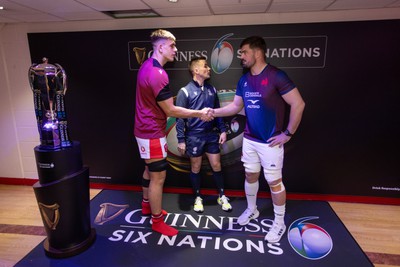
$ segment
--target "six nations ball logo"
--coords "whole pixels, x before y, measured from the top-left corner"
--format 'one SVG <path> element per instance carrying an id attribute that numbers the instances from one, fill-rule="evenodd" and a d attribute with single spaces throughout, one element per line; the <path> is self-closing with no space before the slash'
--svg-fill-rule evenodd
<path id="1" fill-rule="evenodd" d="M 211 59 L 211 66 L 213 70 L 216 74 L 220 74 L 226 71 L 230 66 L 232 62 L 233 58 L 233 47 L 229 42 L 225 41 L 228 38 L 234 34 L 232 33 L 223 36 L 216 42 L 212 50 Z"/>
<path id="2" fill-rule="evenodd" d="M 304 223 L 307 221 L 320 218 L 318 217 L 313 216 L 309 217 L 305 217 L 298 219 L 291 224 L 288 231 L 288 239 L 291 246 L 297 253 L 305 258 L 312 260 L 316 260 L 321 259 L 328 255 L 333 248 L 333 244 L 332 239 L 328 232 L 321 227 L 317 225 L 310 223 Z"/>

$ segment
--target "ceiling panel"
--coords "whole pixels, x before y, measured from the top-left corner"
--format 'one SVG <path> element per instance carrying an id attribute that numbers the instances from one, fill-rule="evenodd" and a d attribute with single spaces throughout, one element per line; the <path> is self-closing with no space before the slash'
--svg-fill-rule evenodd
<path id="1" fill-rule="evenodd" d="M 230 14 L 251 13 L 265 13 L 268 8 L 268 4 L 236 4 L 238 5 L 220 6 L 216 5 L 212 7 L 213 12 L 217 15 L 220 14 Z"/>
<path id="2" fill-rule="evenodd" d="M 44 12 L 82 12 L 94 10 L 92 8 L 84 5 L 74 0 L 52 0 L 54 1 L 48 0 L 11 0 L 8 2 L 13 2 L 23 6 L 30 7 L 37 10 Z"/>
<path id="3" fill-rule="evenodd" d="M 145 3 L 150 7 L 154 9 L 158 9 L 162 8 L 171 9 L 169 8 L 177 9 L 177 10 L 182 8 L 199 7 L 199 8 L 203 7 L 207 7 L 207 3 L 206 0 L 179 0 L 178 2 L 174 3 L 170 2 L 167 0 L 141 0 Z"/>
<path id="4" fill-rule="evenodd" d="M 388 5 L 388 7 L 400 7 L 400 0 L 398 0 L 394 2 L 393 3 Z"/>
<path id="5" fill-rule="evenodd" d="M 15 14 L 19 14 L 40 13 L 38 9 L 32 8 L 28 6 L 24 6 L 17 3 L 12 2 L 10 1 L 4 0 L 0 2 L 0 5 L 4 7 L 4 10 L 0 10 L 0 15 Z"/>
<path id="6" fill-rule="evenodd" d="M 101 11 L 110 11 L 131 10 L 142 10 L 149 9 L 150 7 L 140 0 L 79 0 L 79 2 L 96 10 Z"/>
<path id="7" fill-rule="evenodd" d="M 269 5 L 272 0 L 207 0 L 207 1 L 211 6 L 232 5 L 236 5 L 243 4 L 241 5 L 254 4 L 262 4 Z"/>
<path id="8" fill-rule="evenodd" d="M 271 12 L 298 12 L 302 11 L 304 12 L 315 11 L 319 11 L 323 10 L 335 1 L 333 0 L 311 0 L 307 1 L 289 0 L 274 0 L 268 11 Z"/>
<path id="9" fill-rule="evenodd" d="M 94 11 L 90 11 L 88 12 L 54 12 L 53 14 L 62 19 L 68 21 L 75 21 L 100 20 L 109 20 L 110 18 L 111 17 L 103 13 Z"/>
<path id="10" fill-rule="evenodd" d="M 162 16 L 169 16 L 167 17 L 176 16 L 203 16 L 212 15 L 212 14 L 207 4 L 206 0 L 181 0 L 176 3 L 172 3 L 167 0 L 143 0 L 146 4 L 150 6 L 155 12 Z"/>
<path id="11" fill-rule="evenodd" d="M 248 14 L 271 13 L 304 12 L 323 12 L 327 10 L 355 10 L 377 8 L 394 8 L 398 9 L 400 6 L 400 0 L 180 0 L 176 3 L 172 3 L 167 0 L 0 0 L 0 5 L 4 6 L 4 10 L 0 10 L 0 23 L 37 22 L 69 21 L 84 20 L 115 20 L 115 18 L 106 15 L 101 12 L 106 11 L 154 10 L 158 14 L 165 17 L 196 16 L 203 16 L 229 14 Z"/>
<path id="12" fill-rule="evenodd" d="M 64 21 L 64 19 L 55 16 L 42 13 L 38 13 L 34 14 L 32 13 L 28 13 L 30 14 L 13 14 L 8 16 L 9 20 L 4 21 L 7 23 L 18 22 L 57 22 Z"/>
<path id="13" fill-rule="evenodd" d="M 209 8 L 205 6 L 201 7 L 183 7 L 178 9 L 172 8 L 157 8 L 153 9 L 156 13 L 162 16 L 170 17 L 177 16 L 205 16 L 212 15 L 212 14 Z"/>
<path id="14" fill-rule="evenodd" d="M 214 15 L 226 14 L 257 13 L 265 13 L 267 10 L 272 0 L 207 0 Z"/>
<path id="15" fill-rule="evenodd" d="M 331 10 L 335 10 L 342 9 L 340 10 L 347 9 L 357 9 L 364 8 L 362 9 L 373 8 L 383 8 L 391 4 L 396 1 L 390 0 L 337 0 L 327 9 Z"/>

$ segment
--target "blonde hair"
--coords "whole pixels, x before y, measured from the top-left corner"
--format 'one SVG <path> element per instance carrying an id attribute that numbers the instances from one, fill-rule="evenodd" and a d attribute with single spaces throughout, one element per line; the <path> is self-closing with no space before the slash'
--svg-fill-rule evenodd
<path id="1" fill-rule="evenodd" d="M 175 41 L 176 41 L 176 39 L 174 35 L 170 32 L 166 30 L 160 29 L 153 31 L 150 36 L 151 40 L 151 42 L 153 45 L 158 41 L 161 39 L 169 39 Z"/>

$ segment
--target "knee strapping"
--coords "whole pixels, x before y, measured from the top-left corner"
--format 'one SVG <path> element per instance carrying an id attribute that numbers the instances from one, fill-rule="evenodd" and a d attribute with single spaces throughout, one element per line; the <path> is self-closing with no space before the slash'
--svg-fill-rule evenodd
<path id="1" fill-rule="evenodd" d="M 281 178 L 282 178 L 282 170 L 280 169 L 264 169 L 264 174 L 265 178 L 268 183 L 271 183 Z"/>
<path id="2" fill-rule="evenodd" d="M 278 194 L 283 192 L 284 190 L 285 192 L 285 187 L 282 181 L 276 184 L 270 184 L 269 187 L 270 185 L 270 190 L 272 194 Z M 275 187 L 279 187 L 281 188 L 277 191 L 273 191 L 273 188 L 277 188 Z"/>
<path id="3" fill-rule="evenodd" d="M 244 166 L 246 172 L 251 173 L 255 173 L 260 172 L 261 168 L 261 164 L 259 163 L 254 163 L 244 162 L 243 166 Z"/>
<path id="4" fill-rule="evenodd" d="M 147 179 L 142 178 L 142 187 L 147 188 L 149 187 L 150 181 L 151 180 Z"/>
<path id="5" fill-rule="evenodd" d="M 152 162 L 148 164 L 147 165 L 150 172 L 161 172 L 166 170 L 168 165 L 167 161 L 164 157 L 164 159 L 158 161 Z"/>

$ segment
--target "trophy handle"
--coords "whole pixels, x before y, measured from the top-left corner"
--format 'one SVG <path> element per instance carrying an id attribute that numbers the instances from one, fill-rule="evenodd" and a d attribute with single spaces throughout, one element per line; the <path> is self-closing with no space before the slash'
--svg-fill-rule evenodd
<path id="1" fill-rule="evenodd" d="M 56 76 L 60 76 L 59 75 L 61 72 L 62 82 L 63 93 L 65 96 L 67 89 L 67 76 L 65 71 L 62 66 L 56 63 L 54 65 L 56 66 L 58 71 L 57 70 Z"/>

